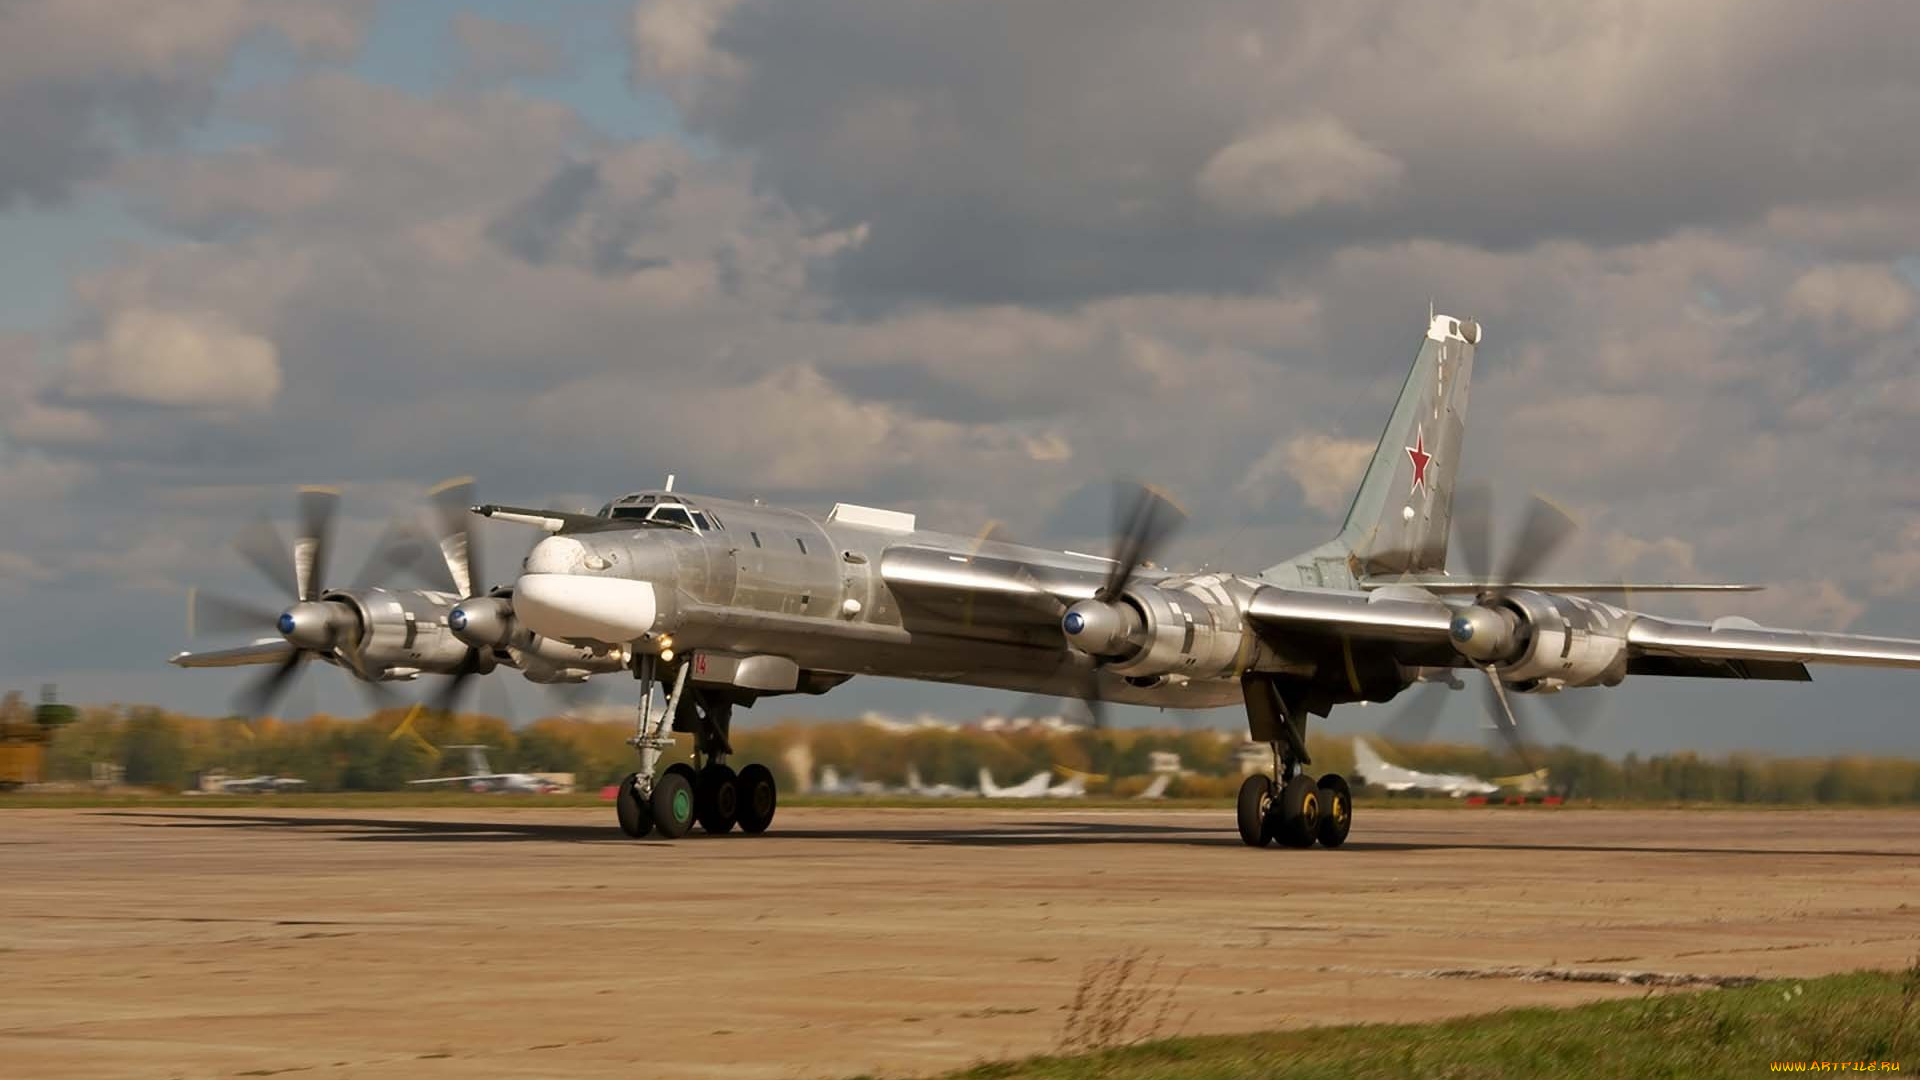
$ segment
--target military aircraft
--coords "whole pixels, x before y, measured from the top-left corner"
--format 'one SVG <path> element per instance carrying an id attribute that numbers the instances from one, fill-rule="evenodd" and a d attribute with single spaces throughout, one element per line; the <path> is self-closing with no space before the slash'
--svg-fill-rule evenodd
<path id="1" fill-rule="evenodd" d="M 986 798 L 999 799 L 1070 798 L 1083 797 L 1086 793 L 1085 777 L 1075 774 L 1057 784 L 1053 782 L 1051 770 L 1044 770 L 1015 785 L 1003 787 L 995 783 L 988 769 L 982 766 L 978 773 L 980 795 Z"/>
<path id="2" fill-rule="evenodd" d="M 249 777 L 221 779 L 216 784 L 218 792 L 226 794 L 264 794 L 298 791 L 306 787 L 307 781 L 300 778 L 267 774 Z"/>
<path id="3" fill-rule="evenodd" d="M 1457 798 L 1475 794 L 1482 795 L 1493 794 L 1501 789 L 1498 784 L 1465 774 L 1424 772 L 1389 763 L 1362 738 L 1357 737 L 1353 740 L 1356 780 L 1395 793 L 1416 790 L 1437 792 Z"/>
<path id="4" fill-rule="evenodd" d="M 1472 320 L 1435 314 L 1339 534 L 1327 543 L 1253 573 L 1177 572 L 1153 565 L 1184 515 L 1169 498 L 1145 486 L 1127 489 L 1107 557 L 922 530 L 912 514 L 841 503 L 821 518 L 760 503 L 656 490 L 623 495 L 591 514 L 480 504 L 475 514 L 543 529 L 514 582 L 458 602 L 425 604 L 404 624 L 407 636 L 439 640 L 438 613 L 458 647 L 433 654 L 442 671 L 532 640 L 633 671 L 643 685 L 634 738 L 641 766 L 619 786 L 618 822 L 629 835 L 685 836 L 696 820 L 709 832 L 766 830 L 778 804 L 773 772 L 758 763 L 732 770 L 731 711 L 771 695 L 826 692 L 858 674 L 929 680 L 1166 708 L 1245 707 L 1251 738 L 1270 747 L 1272 769 L 1244 781 L 1236 814 L 1241 838 L 1250 846 L 1339 847 L 1348 837 L 1354 813 L 1346 779 L 1309 773 L 1307 721 L 1345 703 L 1384 702 L 1445 668 L 1484 675 L 1492 723 L 1524 758 L 1516 701 L 1646 676 L 1807 681 L 1810 662 L 1920 668 L 1920 641 L 1764 628 L 1746 619 L 1677 620 L 1629 610 L 1593 598 L 1625 591 L 1721 591 L 1742 585 L 1558 582 L 1536 576 L 1574 529 L 1568 516 L 1540 499 L 1531 503 L 1518 539 L 1496 570 L 1491 559 L 1489 497 L 1474 488 L 1455 493 L 1471 373 L 1483 328 Z M 354 643 L 394 639 L 355 628 L 372 610 L 312 589 L 315 573 L 297 579 L 299 601 L 278 620 L 285 642 L 265 660 L 286 665 L 325 646 L 365 677 L 383 674 Z M 692 735 L 695 761 L 655 772 L 676 731 Z M 1447 572 L 1448 539 L 1457 526 L 1465 573 Z M 447 529 L 443 550 L 459 549 L 464 533 Z"/>
<path id="5" fill-rule="evenodd" d="M 413 780 L 408 783 L 415 786 L 462 784 L 474 792 L 547 794 L 561 789 L 552 782 L 538 775 L 523 773 L 498 773 L 491 770 L 485 752 L 489 747 L 476 744 L 450 744 L 442 749 L 467 751 L 468 773 L 464 775 Z"/>

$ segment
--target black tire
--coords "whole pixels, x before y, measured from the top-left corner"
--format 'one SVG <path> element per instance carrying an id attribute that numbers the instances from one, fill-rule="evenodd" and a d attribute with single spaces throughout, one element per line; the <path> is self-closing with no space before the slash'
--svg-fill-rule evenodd
<path id="1" fill-rule="evenodd" d="M 1303 774 L 1295 776 L 1285 784 L 1274 804 L 1273 835 L 1284 846 L 1295 848 L 1307 848 L 1313 845 L 1317 837 L 1321 805 L 1318 790 L 1313 780 Z"/>
<path id="2" fill-rule="evenodd" d="M 638 773 L 632 773 L 620 781 L 616 801 L 616 809 L 619 825 L 623 833 L 632 838 L 644 838 L 653 831 L 654 825 L 650 807 L 643 800 L 638 789 Z"/>
<path id="3" fill-rule="evenodd" d="M 687 835 L 694 823 L 694 790 L 687 774 L 692 770 L 675 767 L 664 772 L 655 783 L 650 800 L 651 816 L 654 826 L 664 839 L 678 839 Z"/>
<path id="4" fill-rule="evenodd" d="M 1337 774 L 1327 774 L 1319 778 L 1316 786 L 1320 797 L 1320 817 L 1316 837 L 1323 847 L 1331 849 L 1340 847 L 1347 839 L 1352 825 L 1353 807 L 1351 790 L 1345 778 Z"/>
<path id="5" fill-rule="evenodd" d="M 754 763 L 742 769 L 736 781 L 738 800 L 738 824 L 743 833 L 755 835 L 765 832 L 773 819 L 777 806 L 777 787 L 772 773 L 766 766 Z"/>
<path id="6" fill-rule="evenodd" d="M 1271 779 L 1263 774 L 1247 776 L 1240 789 L 1237 804 L 1237 819 L 1240 838 L 1248 845 L 1258 848 L 1265 847 L 1272 838 L 1267 823 L 1273 788 Z"/>
<path id="7" fill-rule="evenodd" d="M 738 816 L 737 776 L 732 767 L 714 762 L 700 771 L 695 789 L 696 800 L 695 815 L 703 830 L 712 835 L 723 835 L 733 828 Z"/>

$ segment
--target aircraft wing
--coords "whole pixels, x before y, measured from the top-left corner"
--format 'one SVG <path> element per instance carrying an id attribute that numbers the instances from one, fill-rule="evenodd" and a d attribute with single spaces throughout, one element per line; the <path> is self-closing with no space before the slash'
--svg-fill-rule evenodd
<path id="1" fill-rule="evenodd" d="M 1823 663 L 1920 669 L 1920 641 L 1835 633 L 1767 628 L 1738 617 L 1700 623 L 1629 612 L 1624 643 L 1631 673 L 1707 677 L 1806 681 L 1805 664 Z M 1410 591 L 1390 594 L 1304 590 L 1267 585 L 1254 594 L 1247 614 L 1254 623 L 1276 634 L 1335 644 L 1366 642 L 1381 645 L 1403 663 L 1462 666 L 1466 662 L 1450 648 L 1449 629 L 1456 610 L 1436 597 L 1425 599 Z"/>
<path id="2" fill-rule="evenodd" d="M 1713 623 L 1673 621 L 1642 615 L 1629 627 L 1627 642 L 1641 655 L 1707 660 L 1846 664 L 1920 669 L 1920 641 L 1846 634 L 1767 628 L 1741 621 L 1723 620 Z"/>
<path id="3" fill-rule="evenodd" d="M 294 651 L 294 646 L 282 637 L 258 640 L 248 645 L 228 649 L 202 652 L 180 652 L 170 659 L 171 664 L 187 668 L 224 667 L 284 663 Z"/>
<path id="4" fill-rule="evenodd" d="M 912 615 L 969 624 L 1056 626 L 1068 605 L 1092 597 L 1107 575 L 1105 561 L 1088 556 L 1063 556 L 1062 562 L 1076 565 L 1049 565 L 983 553 L 957 552 L 938 547 L 907 544 L 890 546 L 879 561 L 882 579 Z"/>

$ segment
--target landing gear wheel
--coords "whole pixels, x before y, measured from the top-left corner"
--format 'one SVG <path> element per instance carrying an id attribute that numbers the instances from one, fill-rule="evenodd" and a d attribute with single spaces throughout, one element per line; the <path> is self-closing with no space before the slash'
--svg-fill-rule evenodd
<path id="1" fill-rule="evenodd" d="M 737 778 L 734 769 L 724 764 L 715 763 L 707 765 L 699 774 L 695 789 L 695 816 L 704 831 L 712 835 L 722 835 L 733 828 L 738 816 Z"/>
<path id="2" fill-rule="evenodd" d="M 1284 846 L 1296 848 L 1312 847 L 1316 839 L 1322 809 L 1319 792 L 1311 778 L 1301 774 L 1293 777 L 1282 789 L 1273 807 L 1274 815 L 1272 819 L 1273 835 Z"/>
<path id="3" fill-rule="evenodd" d="M 664 839 L 680 839 L 689 832 L 694 822 L 694 790 L 687 774 L 692 770 L 676 765 L 662 774 L 655 783 L 650 799 L 651 819 Z"/>
<path id="4" fill-rule="evenodd" d="M 1266 846 L 1273 837 L 1266 824 L 1274 790 L 1271 778 L 1257 773 L 1246 778 L 1239 791 L 1237 806 L 1237 819 L 1240 836 L 1245 844 L 1258 848 Z"/>
<path id="5" fill-rule="evenodd" d="M 773 775 L 767 767 L 758 763 L 747 765 L 740 773 L 736 781 L 738 812 L 738 825 L 743 832 L 752 835 L 763 833 L 771 823 L 777 806 L 777 789 Z"/>
<path id="6" fill-rule="evenodd" d="M 1317 784 L 1320 806 L 1320 816 L 1316 838 L 1324 848 L 1337 848 L 1344 843 L 1351 829 L 1353 808 L 1350 786 L 1340 774 L 1328 774 L 1321 777 Z"/>
<path id="7" fill-rule="evenodd" d="M 620 829 L 628 836 L 636 839 L 645 837 L 653 831 L 654 824 L 649 807 L 643 799 L 638 789 L 638 773 L 631 773 L 620 781 L 616 799 L 616 810 Z"/>

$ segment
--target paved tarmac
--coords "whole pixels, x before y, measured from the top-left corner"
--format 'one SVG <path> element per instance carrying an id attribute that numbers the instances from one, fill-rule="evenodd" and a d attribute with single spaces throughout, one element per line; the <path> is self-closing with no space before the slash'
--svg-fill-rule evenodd
<path id="1" fill-rule="evenodd" d="M 609 809 L 281 810 L 264 797 L 258 810 L 0 810 L 0 1073 L 25 1077 L 296 1075 L 300 1077 L 820 1077 L 916 1074 L 1053 1048 L 1089 966 L 1137 953 L 1136 979 L 1171 997 L 1165 1033 L 1435 1018 L 1522 1004 L 1561 1004 L 1649 992 L 1645 985 L 1528 977 L 1813 975 L 1862 967 L 1902 968 L 1920 952 L 1920 812 L 1858 811 L 1377 810 L 1362 805 L 1351 843 L 1341 851 L 1246 850 L 1225 811 L 786 809 L 767 836 L 630 842 L 614 830 Z"/>

